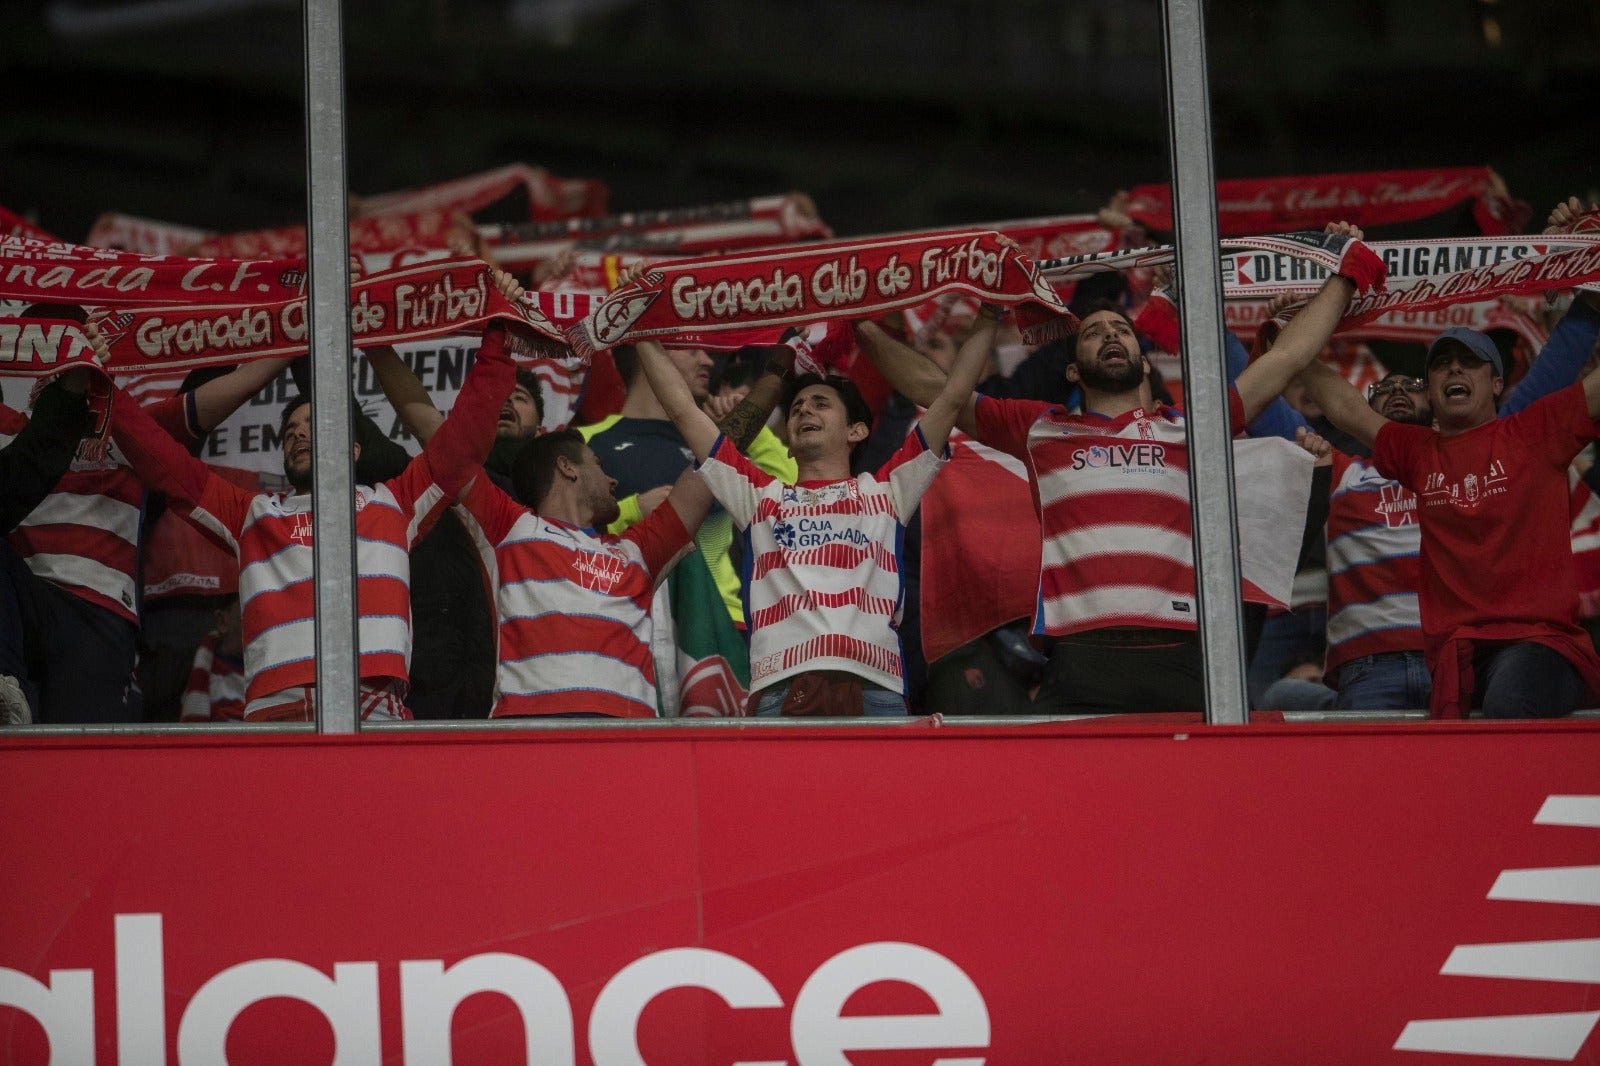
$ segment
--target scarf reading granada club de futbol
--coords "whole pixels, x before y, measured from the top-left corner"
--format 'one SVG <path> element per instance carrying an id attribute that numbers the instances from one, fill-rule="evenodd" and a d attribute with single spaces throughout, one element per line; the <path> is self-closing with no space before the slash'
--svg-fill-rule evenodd
<path id="1" fill-rule="evenodd" d="M 671 346 L 730 350 L 749 344 L 771 343 L 789 327 L 834 320 L 868 318 L 916 305 L 945 292 L 966 291 L 987 302 L 1013 307 L 1025 336 L 1035 343 L 1071 333 L 1077 323 L 1052 287 L 1036 276 L 1032 263 L 992 231 L 837 242 L 665 263 L 647 269 L 640 278 L 610 294 L 587 320 L 567 332 L 579 354 L 650 338 Z"/>
<path id="2" fill-rule="evenodd" d="M 351 332 L 355 347 L 385 345 L 443 335 L 477 331 L 490 320 L 503 320 L 525 328 L 525 333 L 513 333 L 512 357 L 532 358 L 564 349 L 560 331 L 528 299 L 513 303 L 496 290 L 486 265 L 478 259 L 461 259 L 415 265 L 362 278 L 351 287 Z M 116 373 L 174 370 L 301 354 L 308 347 L 306 299 L 242 303 L 231 297 L 176 306 L 115 309 L 101 326 L 111 351 L 104 368 Z M 55 372 L 62 362 L 83 360 L 84 339 L 76 324 L 23 319 L 0 320 L 0 374 L 44 375 Z"/>

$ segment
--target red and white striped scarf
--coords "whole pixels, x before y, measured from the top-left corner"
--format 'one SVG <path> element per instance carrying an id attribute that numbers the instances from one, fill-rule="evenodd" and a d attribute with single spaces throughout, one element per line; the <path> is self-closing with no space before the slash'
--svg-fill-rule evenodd
<path id="1" fill-rule="evenodd" d="M 588 320 L 568 332 L 576 351 L 585 352 L 652 338 L 670 346 L 726 349 L 773 342 L 790 326 L 874 317 L 920 304 L 945 292 L 964 291 L 986 301 L 1014 308 L 1024 332 L 1037 342 L 1070 332 L 1076 323 L 1053 288 L 1036 275 L 1032 262 L 991 232 L 846 241 L 660 264 L 605 299 Z"/>
<path id="2" fill-rule="evenodd" d="M 1438 214 L 1470 200 L 1475 220 L 1483 233 L 1493 235 L 1514 233 L 1528 218 L 1527 204 L 1511 199 L 1499 177 L 1488 166 L 1226 180 L 1216 182 L 1219 233 L 1225 236 L 1319 227 L 1328 222 L 1341 220 L 1367 227 L 1410 221 Z M 1155 184 L 1133 187 L 1123 208 L 1130 217 L 1161 234 L 1173 232 L 1171 193 L 1167 185 Z"/>
<path id="3" fill-rule="evenodd" d="M 267 259 L 220 259 L 149 255 L 14 236 L 0 236 L 0 298 L 94 306 L 138 306 L 187 303 L 220 299 L 232 302 L 289 300 L 303 295 L 307 269 L 303 258 Z"/>
<path id="4" fill-rule="evenodd" d="M 234 294 L 217 294 L 212 301 L 115 310 L 101 327 L 109 345 L 108 372 L 130 373 L 235 364 L 245 360 L 298 355 L 308 350 L 306 299 L 240 302 Z M 410 266 L 362 278 L 351 285 L 351 335 L 356 348 L 475 331 L 496 318 L 526 328 L 534 339 L 512 344 L 514 357 L 548 356 L 565 345 L 560 331 L 529 298 L 513 304 L 497 291 L 483 262 L 473 259 L 457 259 Z M 76 323 L 36 319 L 0 320 L 0 373 L 40 376 L 57 373 L 63 365 L 88 359 L 87 343 Z"/>

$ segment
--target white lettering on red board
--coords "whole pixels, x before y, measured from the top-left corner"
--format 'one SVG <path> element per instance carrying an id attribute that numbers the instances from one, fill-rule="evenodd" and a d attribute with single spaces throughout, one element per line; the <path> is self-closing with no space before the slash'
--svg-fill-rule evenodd
<path id="1" fill-rule="evenodd" d="M 986 1052 L 991 1039 L 986 1002 L 970 977 L 952 961 L 929 948 L 903 942 L 874 942 L 848 948 L 822 963 L 805 981 L 795 999 L 789 1030 L 797 1066 L 849 1066 L 847 1051 L 961 1049 Z M 335 962 L 332 977 L 300 961 L 262 958 L 231 965 L 202 984 L 181 1013 L 176 1041 L 178 1066 L 224 1064 L 227 1036 L 236 1017 L 257 1001 L 280 997 L 302 1000 L 324 1015 L 335 1037 L 334 1066 L 379 1066 L 381 1055 L 377 962 Z M 576 1062 L 575 1021 L 567 991 L 551 970 L 519 954 L 490 953 L 471 956 L 446 968 L 440 960 L 404 960 L 400 964 L 404 1062 L 450 1064 L 451 1020 L 458 1003 L 479 992 L 501 993 L 516 1005 L 524 1024 L 527 1061 L 569 1066 Z M 734 1009 L 782 1008 L 784 999 L 761 971 L 733 955 L 692 946 L 652 952 L 624 966 L 601 989 L 588 1020 L 588 1052 L 595 1066 L 645 1066 L 636 1031 L 645 1006 L 668 989 L 691 987 L 712 991 Z M 129 1066 L 166 1066 L 165 946 L 161 914 L 117 914 L 115 918 L 115 974 L 118 1061 Z M 41 1024 L 51 1047 L 51 1063 L 95 1064 L 93 969 L 51 970 L 47 984 L 16 970 L 0 967 L 0 1004 L 24 1011 Z M 868 1016 L 841 1014 L 846 1003 L 858 990 L 883 981 L 905 982 L 924 992 L 936 1006 L 933 1014 Z M 932 1066 L 984 1066 L 983 1054 L 933 1059 Z M 733 1066 L 786 1066 L 787 1060 L 740 1061 Z"/>

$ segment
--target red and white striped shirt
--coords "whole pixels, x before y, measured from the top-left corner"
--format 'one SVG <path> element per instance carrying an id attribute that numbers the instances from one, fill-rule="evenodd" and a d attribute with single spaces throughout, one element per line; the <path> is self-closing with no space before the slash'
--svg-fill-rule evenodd
<path id="1" fill-rule="evenodd" d="M 1041 523 L 1042 557 L 1035 631 L 1056 637 L 1103 627 L 1129 626 L 1193 630 L 1197 625 L 1187 450 L 1182 412 L 1160 404 L 1152 411 L 1137 409 L 1114 418 L 1091 414 L 1074 415 L 1046 402 L 979 397 L 976 408 L 977 439 L 1027 462 Z M 1230 389 L 1230 417 L 1236 426 L 1246 421 L 1238 392 Z"/>
<path id="2" fill-rule="evenodd" d="M 1333 682 L 1342 664 L 1363 656 L 1408 651 L 1422 651 L 1424 644 L 1418 599 L 1421 537 L 1416 494 L 1378 472 L 1370 459 L 1353 457 L 1334 451 L 1327 529 L 1328 609 L 1326 675 Z"/>
<path id="3" fill-rule="evenodd" d="M 490 717 L 575 713 L 595 713 L 627 718 L 656 717 L 656 677 L 651 651 L 651 602 L 657 585 L 689 549 L 693 539 L 673 507 L 665 504 L 620 536 L 576 527 L 531 513 L 484 477 L 468 490 L 457 512 L 476 543 L 495 592 L 499 640 L 498 694 Z"/>
<path id="4" fill-rule="evenodd" d="M 808 670 L 841 670 L 903 695 L 904 673 L 898 627 L 902 613 L 904 588 L 901 552 L 905 524 L 948 456 L 932 453 L 918 428 L 878 472 L 836 481 L 787 484 L 760 470 L 722 436 L 700 468 L 703 478 L 744 534 L 744 607 L 751 631 L 751 692 L 756 692 Z"/>
<path id="5" fill-rule="evenodd" d="M 252 493 L 219 476 L 154 426 L 142 411 L 120 394 L 113 403 L 113 434 L 131 464 L 150 487 L 166 492 L 176 509 L 238 558 L 247 679 L 247 719 L 278 714 L 270 708 L 285 702 L 273 694 L 316 684 L 311 496 Z M 498 408 L 513 383 L 514 369 L 500 347 L 486 344 L 464 386 L 451 415 L 400 475 L 377 486 L 358 486 L 355 493 L 359 672 L 366 688 L 405 691 L 411 648 L 410 547 L 478 472 L 490 447 Z"/>
<path id="6" fill-rule="evenodd" d="M 108 446 L 99 459 L 76 458 L 50 495 L 8 535 L 8 542 L 34 574 L 87 601 L 136 624 L 140 526 L 145 487 L 113 446 Z M 153 405 L 145 410 L 167 434 L 190 439 L 184 396 L 176 396 Z M 0 446 L 8 444 L 27 423 L 27 416 L 0 404 Z"/>
<path id="7" fill-rule="evenodd" d="M 217 651 L 223 635 L 221 631 L 213 631 L 204 638 L 196 651 L 189 678 L 181 699 L 180 720 L 187 722 L 216 721 L 238 721 L 244 719 L 246 687 L 243 659 Z"/>

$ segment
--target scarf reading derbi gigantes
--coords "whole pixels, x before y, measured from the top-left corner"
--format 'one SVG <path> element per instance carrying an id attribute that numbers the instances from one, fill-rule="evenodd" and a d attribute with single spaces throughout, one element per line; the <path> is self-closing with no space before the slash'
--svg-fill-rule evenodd
<path id="1" fill-rule="evenodd" d="M 1584 229 L 1593 213 L 1580 219 L 1573 233 L 1536 237 L 1466 238 L 1434 241 L 1374 242 L 1369 253 L 1388 276 L 1384 291 L 1361 291 L 1353 298 L 1338 328 L 1341 332 L 1380 317 L 1435 310 L 1452 305 L 1600 283 L 1600 235 Z M 1222 241 L 1224 294 L 1227 299 L 1267 297 L 1279 293 L 1310 293 L 1332 272 L 1345 273 L 1321 255 L 1310 255 L 1279 238 L 1230 238 Z M 1068 281 L 1099 271 L 1168 264 L 1174 260 L 1171 247 L 1158 247 L 1041 262 L 1040 274 L 1053 282 Z"/>
<path id="2" fill-rule="evenodd" d="M 458 259 L 410 266 L 360 279 L 351 288 L 350 325 L 354 347 L 379 346 L 443 335 L 478 332 L 490 320 L 501 319 L 525 328 L 511 348 L 513 356 L 547 356 L 566 347 L 560 332 L 528 299 L 513 304 L 494 287 L 488 268 L 480 259 Z M 104 369 L 116 374 L 236 364 L 244 360 L 299 355 L 308 349 L 306 300 L 240 302 L 235 294 L 216 293 L 213 300 L 182 305 L 114 309 L 101 327 L 111 350 Z M 87 359 L 84 337 L 75 323 L 25 318 L 0 320 L 0 373 L 42 376 L 58 372 L 64 364 Z"/>
<path id="3" fill-rule="evenodd" d="M 590 317 L 567 332 L 579 354 L 651 338 L 669 346 L 730 350 L 749 344 L 773 343 L 788 327 L 827 321 L 869 318 L 916 305 L 945 292 L 966 291 L 981 300 L 1013 308 L 1025 336 L 1034 344 L 1070 333 L 1077 323 L 1053 288 L 1036 274 L 1033 263 L 991 232 L 834 242 L 658 264 L 599 303 Z"/>

